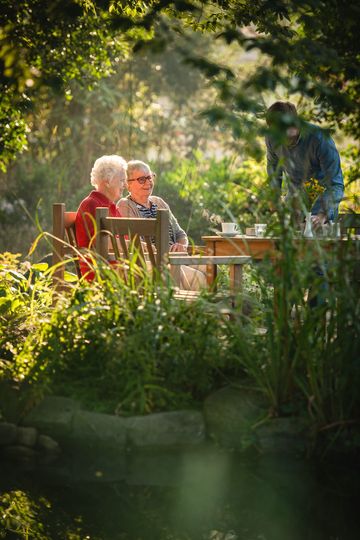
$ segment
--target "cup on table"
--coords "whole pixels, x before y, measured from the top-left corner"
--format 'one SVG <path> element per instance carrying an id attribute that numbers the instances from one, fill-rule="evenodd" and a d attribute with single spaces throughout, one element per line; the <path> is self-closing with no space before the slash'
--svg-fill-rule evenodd
<path id="1" fill-rule="evenodd" d="M 259 237 L 263 237 L 265 234 L 267 225 L 265 224 L 255 224 L 255 236 Z"/>
<path id="2" fill-rule="evenodd" d="M 240 231 L 239 230 L 237 224 L 232 222 L 225 222 L 221 223 L 222 231 L 223 233 L 230 234 L 235 234 Z"/>

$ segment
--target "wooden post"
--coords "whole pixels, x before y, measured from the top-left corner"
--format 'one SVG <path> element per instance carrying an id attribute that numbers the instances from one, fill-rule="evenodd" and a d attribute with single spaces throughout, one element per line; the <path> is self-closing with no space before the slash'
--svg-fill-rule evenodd
<path id="1" fill-rule="evenodd" d="M 54 203 L 53 206 L 53 232 L 52 230 L 53 238 L 52 243 L 53 247 L 52 260 L 52 264 L 55 265 L 63 261 L 64 259 L 64 250 L 65 230 L 64 216 L 65 210 L 65 203 Z M 64 279 L 64 265 L 60 264 L 56 269 L 53 274 L 53 280 L 55 288 L 59 288 L 60 284 Z"/>
<path id="2" fill-rule="evenodd" d="M 206 275 L 207 283 L 208 287 L 214 291 L 215 292 L 217 288 L 216 280 L 217 278 L 217 265 L 213 264 L 207 264 L 206 271 Z M 217 254 L 216 247 L 216 243 L 212 241 L 211 245 L 206 244 L 206 254 L 208 255 L 212 255 L 216 256 Z"/>
<path id="3" fill-rule="evenodd" d="M 106 225 L 104 222 L 105 218 L 107 218 L 109 214 L 109 209 L 106 207 L 97 207 L 96 210 L 96 252 L 102 257 L 106 260 L 108 260 L 109 252 L 109 232 L 105 232 L 107 229 Z"/>
<path id="4" fill-rule="evenodd" d="M 159 272 L 162 273 L 163 268 L 167 263 L 168 256 L 169 250 L 169 211 L 165 209 L 158 209 L 157 215 L 156 232 L 155 238 L 157 254 L 156 255 L 156 265 Z"/>
<path id="5" fill-rule="evenodd" d="M 241 264 L 231 264 L 229 269 L 230 275 L 230 290 L 233 295 L 235 295 L 241 291 L 242 287 L 243 268 Z"/>

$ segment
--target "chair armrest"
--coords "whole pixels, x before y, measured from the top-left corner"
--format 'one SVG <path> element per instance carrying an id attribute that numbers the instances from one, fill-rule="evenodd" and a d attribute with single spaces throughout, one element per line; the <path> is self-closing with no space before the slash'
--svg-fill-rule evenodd
<path id="1" fill-rule="evenodd" d="M 179 253 L 180 254 L 171 254 L 169 256 L 169 261 L 170 265 L 242 265 L 251 262 L 252 258 L 249 256 L 223 256 L 201 255 L 196 255 L 190 256 Z"/>
<path id="2" fill-rule="evenodd" d="M 192 245 L 192 244 L 187 247 L 187 249 L 188 255 L 193 256 L 191 255 L 205 254 L 206 252 L 206 246 L 204 245 Z"/>

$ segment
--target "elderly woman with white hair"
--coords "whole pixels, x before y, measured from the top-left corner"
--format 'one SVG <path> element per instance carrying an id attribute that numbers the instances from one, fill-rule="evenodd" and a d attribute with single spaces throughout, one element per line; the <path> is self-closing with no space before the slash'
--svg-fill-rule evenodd
<path id="1" fill-rule="evenodd" d="M 158 208 L 169 210 L 170 229 L 169 232 L 170 243 L 169 248 L 171 252 L 187 252 L 188 240 L 186 233 L 180 226 L 177 220 L 171 211 L 169 206 L 162 198 L 152 195 L 156 175 L 151 170 L 148 164 L 138 160 L 128 161 L 127 168 L 127 187 L 129 191 L 129 195 L 119 201 L 118 207 L 122 216 L 129 217 L 156 218 Z M 181 288 L 188 290 L 198 290 L 206 285 L 206 278 L 204 273 L 197 269 L 187 266 L 181 266 Z"/>
<path id="2" fill-rule="evenodd" d="M 120 199 L 125 185 L 127 166 L 126 161 L 121 157 L 117 155 L 104 155 L 96 160 L 91 171 L 91 184 L 95 189 L 81 202 L 77 212 L 75 224 L 77 243 L 80 248 L 91 248 L 94 241 L 94 221 L 97 207 L 108 207 L 110 217 L 122 217 L 115 203 Z M 86 275 L 87 280 L 92 280 L 94 276 L 85 260 L 80 262 L 81 275 Z"/>

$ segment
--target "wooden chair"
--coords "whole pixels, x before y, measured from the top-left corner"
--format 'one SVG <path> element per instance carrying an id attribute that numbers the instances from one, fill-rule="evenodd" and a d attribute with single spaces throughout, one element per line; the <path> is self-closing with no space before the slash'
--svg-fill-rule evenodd
<path id="1" fill-rule="evenodd" d="M 95 243 L 96 252 L 105 260 L 113 258 L 119 261 L 123 260 L 128 261 L 136 253 L 136 261 L 139 266 L 145 266 L 148 259 L 154 276 L 157 273 L 162 274 L 164 268 L 168 263 L 167 257 L 169 249 L 169 212 L 166 210 L 159 210 L 156 219 L 138 218 L 125 218 L 109 217 L 108 212 L 108 208 L 102 207 L 96 208 L 96 229 L 97 231 Z M 112 246 L 112 254 L 109 245 L 109 239 Z M 143 249 L 146 245 L 146 251 Z"/>
<path id="2" fill-rule="evenodd" d="M 108 217 L 108 208 L 97 208 L 96 213 L 97 232 L 96 245 L 96 250 L 105 260 L 109 260 L 109 236 L 111 239 L 116 260 L 129 259 L 129 243 L 134 246 L 139 256 L 139 261 L 145 261 L 147 255 L 153 271 L 161 275 L 165 274 L 169 264 L 175 286 L 180 287 L 180 265 L 186 265 L 190 266 L 207 265 L 207 277 L 208 285 L 213 286 L 213 277 L 217 273 L 213 269 L 218 265 L 230 265 L 230 290 L 234 294 L 240 291 L 242 286 L 242 266 L 252 260 L 250 256 L 234 256 L 188 255 L 181 253 L 169 253 L 169 212 L 159 208 L 156 219 L 138 218 L 118 218 Z M 146 245 L 147 253 L 144 253 L 144 245 Z"/>
<path id="3" fill-rule="evenodd" d="M 169 224 L 168 211 L 159 213 L 159 218 L 155 220 L 135 219 L 121 220 L 122 227 L 113 234 L 97 235 L 95 250 L 107 260 L 122 259 L 129 259 L 129 253 L 125 236 L 134 237 L 134 244 L 139 253 L 139 261 L 146 258 L 143 249 L 143 245 L 139 238 L 145 238 L 151 265 L 155 269 L 160 270 L 168 250 L 169 238 Z M 61 287 L 64 282 L 65 265 L 63 264 L 67 257 L 74 261 L 77 277 L 81 277 L 80 267 L 77 255 L 79 249 L 77 245 L 75 227 L 76 212 L 65 211 L 65 203 L 54 203 L 53 208 L 53 221 L 52 242 L 53 246 L 52 259 L 52 264 L 57 266 L 53 276 L 54 282 L 57 287 Z M 108 209 L 102 208 L 97 210 L 98 220 L 108 215 Z M 119 244 L 114 241 L 115 235 L 119 235 L 122 254 L 120 253 Z M 156 237 L 156 249 L 152 250 L 151 237 Z M 109 245 L 109 237 L 112 242 L 112 250 Z"/>
<path id="4" fill-rule="evenodd" d="M 76 240 L 75 225 L 76 212 L 69 212 L 65 210 L 65 203 L 55 203 L 53 206 L 53 219 L 52 242 L 53 246 L 52 261 L 52 265 L 58 265 L 53 275 L 54 281 L 57 285 L 64 282 L 65 265 L 63 264 L 66 258 L 72 258 L 74 264 L 77 276 L 81 277 L 79 262 L 77 256 L 77 251 L 78 249 Z"/>

